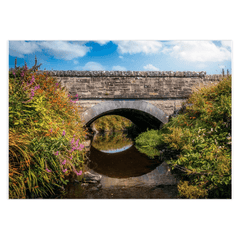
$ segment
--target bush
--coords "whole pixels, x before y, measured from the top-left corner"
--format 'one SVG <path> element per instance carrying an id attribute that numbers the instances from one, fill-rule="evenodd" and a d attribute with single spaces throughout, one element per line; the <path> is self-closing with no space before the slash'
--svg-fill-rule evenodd
<path id="1" fill-rule="evenodd" d="M 61 87 L 58 82 L 47 74 L 38 74 L 38 72 L 30 70 L 26 66 L 9 72 L 9 78 L 9 198 L 43 197 L 54 193 L 67 183 L 67 178 L 72 171 L 78 176 L 82 174 L 83 163 L 85 156 L 85 152 L 83 144 L 79 144 L 85 139 L 85 133 L 82 127 L 77 108 L 74 103 L 69 97 L 65 89 Z"/>
<path id="2" fill-rule="evenodd" d="M 181 197 L 192 198 L 231 198 L 231 77 L 222 80 L 219 84 L 212 86 L 204 87 L 194 92 L 189 98 L 186 104 L 185 109 L 181 114 L 171 120 L 159 131 L 154 132 L 160 136 L 161 141 L 158 141 L 156 136 L 154 137 L 148 136 L 158 144 L 167 144 L 169 148 L 180 151 L 180 156 L 175 159 L 170 159 L 166 162 L 174 169 L 179 169 L 182 173 L 182 180 L 179 184 L 178 188 Z M 139 138 L 144 138 L 140 141 L 148 143 L 150 140 L 146 137 L 140 135 Z M 143 152 L 144 150 L 143 145 L 137 145 L 138 149 Z M 144 152 L 152 151 L 154 144 Z"/>
<path id="3" fill-rule="evenodd" d="M 159 149 L 158 151 L 157 146 L 161 145 L 163 143 L 162 140 L 162 135 L 158 133 L 160 132 L 157 130 L 153 130 L 153 129 L 140 134 L 135 140 L 135 142 L 136 146 L 140 152 L 145 154 L 149 156 L 150 158 L 154 158 L 155 156 L 159 156 L 160 154 Z"/>

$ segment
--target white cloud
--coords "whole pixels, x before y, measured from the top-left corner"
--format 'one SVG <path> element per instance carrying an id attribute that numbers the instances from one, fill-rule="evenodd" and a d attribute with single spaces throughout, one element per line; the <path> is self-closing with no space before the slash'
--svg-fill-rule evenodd
<path id="1" fill-rule="evenodd" d="M 119 56 L 119 58 L 123 59 L 123 56 Z"/>
<path id="2" fill-rule="evenodd" d="M 226 40 L 222 41 L 221 42 L 222 46 L 228 48 L 232 49 L 232 41 Z"/>
<path id="3" fill-rule="evenodd" d="M 226 66 L 224 65 L 219 65 L 219 68 L 222 69 L 226 68 Z"/>
<path id="4" fill-rule="evenodd" d="M 11 56 L 15 56 L 20 58 L 24 58 L 24 55 L 27 54 L 31 54 L 37 51 L 41 51 L 41 49 L 37 43 L 35 42 L 17 41 L 9 41 L 9 53 Z"/>
<path id="5" fill-rule="evenodd" d="M 100 64 L 96 62 L 89 62 L 85 64 L 86 65 L 82 67 L 82 70 L 97 71 L 101 71 L 105 70 L 103 66 Z"/>
<path id="6" fill-rule="evenodd" d="M 126 68 L 118 65 L 119 66 L 113 66 L 112 69 L 114 71 L 126 71 Z"/>
<path id="7" fill-rule="evenodd" d="M 28 42 L 24 41 L 10 41 L 9 44 L 9 53 L 11 56 L 15 56 L 23 58 L 25 54 L 31 54 L 37 51 L 42 51 L 43 49 L 47 50 L 50 54 L 59 59 L 71 60 L 78 57 L 83 57 L 91 48 L 84 45 L 83 46 L 84 42 L 71 42 L 73 43 L 66 41 L 32 41 Z"/>
<path id="8" fill-rule="evenodd" d="M 97 40 L 99 41 L 94 41 L 96 42 L 102 46 L 103 45 L 107 44 L 109 41 L 110 40 Z"/>
<path id="9" fill-rule="evenodd" d="M 39 42 L 39 45 L 49 51 L 49 53 L 53 55 L 57 58 L 60 59 L 71 60 L 75 58 L 82 57 L 89 51 L 90 51 L 90 48 L 84 45 L 82 45 L 76 42 L 71 43 L 66 41 L 42 41 L 44 42 Z"/>
<path id="10" fill-rule="evenodd" d="M 155 53 L 159 52 L 159 51 L 162 47 L 162 43 L 159 41 L 114 41 L 114 43 L 118 45 L 118 49 L 119 53 L 123 54 L 127 53 L 132 54 L 140 53 L 142 52 L 146 54 Z"/>
<path id="11" fill-rule="evenodd" d="M 178 59 L 193 62 L 218 62 L 228 60 L 232 59 L 231 58 L 231 52 L 227 49 L 224 47 L 220 47 L 216 46 L 213 42 L 209 41 L 175 41 L 173 45 L 169 47 L 164 48 L 162 52 Z"/>
<path id="12" fill-rule="evenodd" d="M 151 64 L 149 64 L 143 67 L 143 68 L 148 71 L 159 71 L 159 69 Z"/>

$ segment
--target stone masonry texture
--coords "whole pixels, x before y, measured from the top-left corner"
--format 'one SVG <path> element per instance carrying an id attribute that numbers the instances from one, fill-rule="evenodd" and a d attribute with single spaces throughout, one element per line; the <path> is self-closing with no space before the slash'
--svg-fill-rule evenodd
<path id="1" fill-rule="evenodd" d="M 214 84 L 218 82 L 222 79 L 222 75 L 206 75 L 206 72 L 192 72 L 152 71 L 70 71 L 47 71 L 51 76 L 56 77 L 59 82 L 66 88 L 73 99 L 76 99 L 76 94 L 78 94 L 79 111 L 83 112 L 102 101 L 113 100 L 121 100 L 125 99 L 134 100 L 144 100 L 163 110 L 167 114 L 172 114 L 174 110 L 180 108 L 182 103 L 185 101 L 192 92 L 193 88 L 202 85 Z M 40 73 L 46 71 L 38 71 Z"/>
<path id="2" fill-rule="evenodd" d="M 128 72 L 117 71 L 49 71 L 50 75 L 56 77 L 62 86 L 66 87 L 72 97 L 78 94 L 78 98 L 83 99 L 152 99 L 187 98 L 192 91 L 192 88 L 201 84 L 207 84 L 213 82 L 218 82 L 220 79 L 220 75 L 207 76 L 205 72 L 137 72 L 126 71 Z"/>

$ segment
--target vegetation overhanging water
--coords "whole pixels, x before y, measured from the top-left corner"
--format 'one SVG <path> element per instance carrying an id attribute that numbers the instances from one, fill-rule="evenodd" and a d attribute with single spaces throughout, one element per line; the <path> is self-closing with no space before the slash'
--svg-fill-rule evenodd
<path id="1" fill-rule="evenodd" d="M 46 74 L 38 74 L 36 65 L 30 70 L 26 66 L 9 72 L 9 198 L 28 198 L 47 197 L 63 187 L 74 176 L 81 182 L 86 154 L 84 144 L 86 133 L 82 127 L 75 103 L 55 79 Z M 192 94 L 178 116 L 173 117 L 161 130 L 151 130 L 141 134 L 136 139 L 136 146 L 138 150 L 152 158 L 159 159 L 166 157 L 165 161 L 171 166 L 171 171 L 176 172 L 181 175 L 181 180 L 177 187 L 181 198 L 231 198 L 231 76 L 224 79 L 217 85 L 203 86 Z M 171 155 L 164 155 L 163 151 L 167 152 Z"/>

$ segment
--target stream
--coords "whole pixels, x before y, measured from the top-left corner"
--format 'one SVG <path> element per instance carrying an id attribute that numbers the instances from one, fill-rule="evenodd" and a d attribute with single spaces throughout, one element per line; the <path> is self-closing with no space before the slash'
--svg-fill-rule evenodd
<path id="1" fill-rule="evenodd" d="M 177 182 L 175 177 L 171 172 L 169 167 L 166 162 L 154 159 L 150 159 L 145 155 L 139 152 L 136 148 L 132 139 L 126 132 L 121 131 L 119 132 L 106 132 L 102 134 L 95 134 L 91 145 L 89 158 L 90 158 L 87 168 L 88 173 L 92 176 L 97 176 L 100 178 L 97 182 L 89 183 L 69 183 L 65 188 L 65 194 L 60 198 L 71 199 L 170 199 L 177 198 Z"/>

